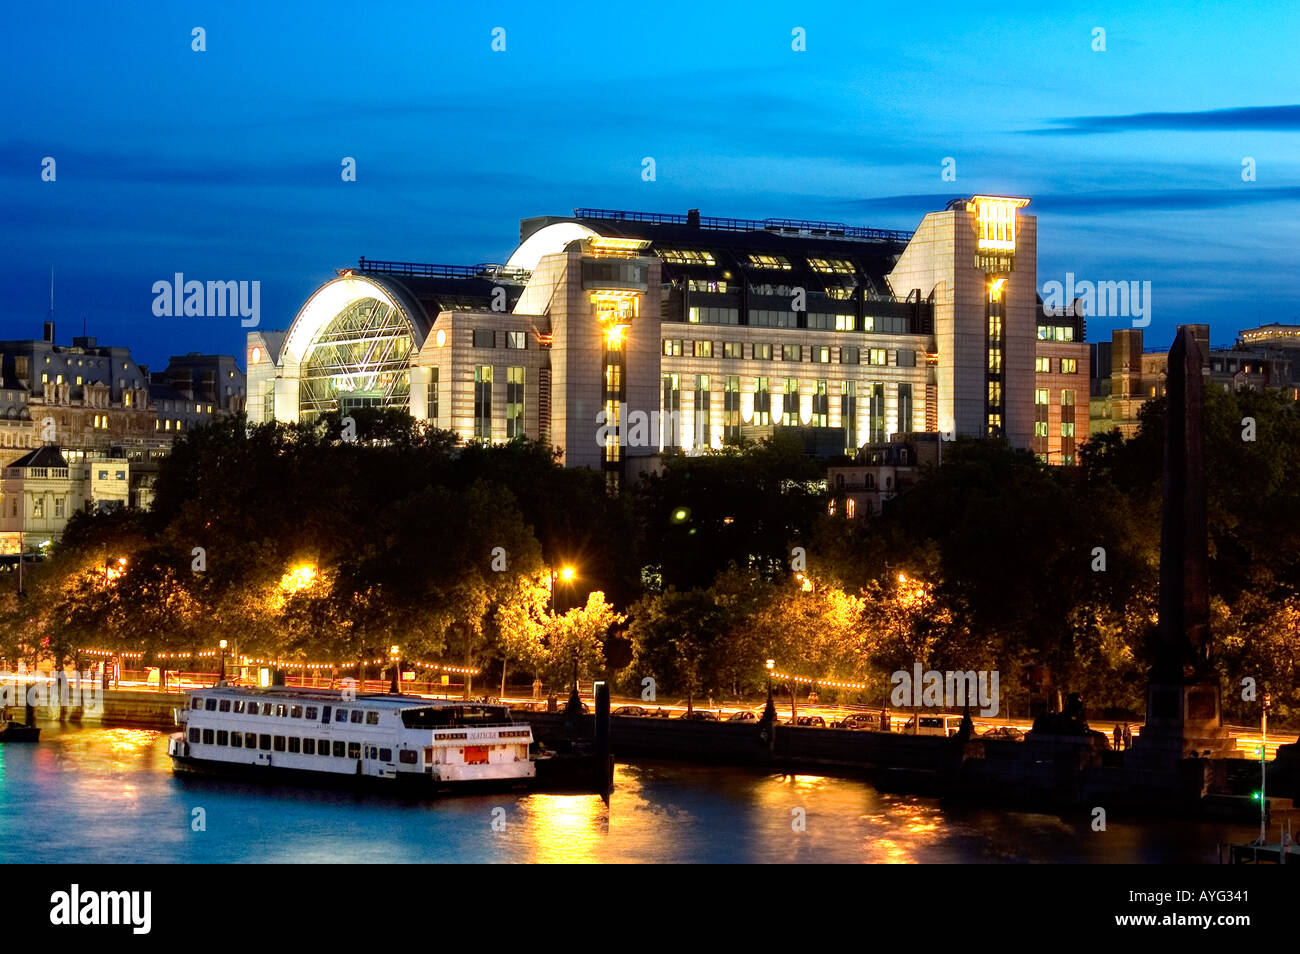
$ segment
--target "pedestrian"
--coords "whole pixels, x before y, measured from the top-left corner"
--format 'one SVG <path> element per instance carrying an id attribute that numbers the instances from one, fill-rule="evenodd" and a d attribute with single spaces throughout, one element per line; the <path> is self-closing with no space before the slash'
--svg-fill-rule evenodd
<path id="1" fill-rule="evenodd" d="M 888 714 L 887 709 L 882 707 L 880 714 L 880 728 L 882 732 L 890 732 L 890 718 Z"/>
<path id="2" fill-rule="evenodd" d="M 1123 738 L 1123 733 L 1120 724 L 1116 723 L 1113 729 L 1113 746 L 1115 751 L 1120 751 L 1121 749 Z"/>
<path id="3" fill-rule="evenodd" d="M 1126 721 L 1123 725 L 1123 743 L 1125 750 L 1130 750 L 1133 744 L 1132 733 L 1129 725 Z"/>

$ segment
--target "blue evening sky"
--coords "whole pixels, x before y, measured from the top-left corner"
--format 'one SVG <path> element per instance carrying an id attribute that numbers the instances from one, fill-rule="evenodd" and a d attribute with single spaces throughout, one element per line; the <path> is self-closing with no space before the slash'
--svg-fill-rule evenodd
<path id="1" fill-rule="evenodd" d="M 1230 342 L 1240 327 L 1300 317 L 1294 254 L 1300 246 L 1300 112 L 1295 51 L 1300 9 L 1296 4 L 1150 2 L 1141 4 L 943 3 L 332 3 L 37 3 L 10 6 L 0 44 L 0 219 L 10 298 L 0 313 L 0 337 L 39 337 L 53 266 L 60 344 L 82 329 L 158 368 L 169 355 L 193 350 L 243 355 L 244 330 L 231 318 L 156 318 L 151 284 L 181 271 L 187 278 L 261 281 L 263 328 L 285 328 L 310 290 L 359 256 L 458 264 L 505 260 L 518 240 L 518 218 L 592 206 L 747 217 L 802 217 L 908 230 L 954 195 L 997 193 L 1029 196 L 1039 224 L 1039 280 L 1150 280 L 1154 299 L 1148 345 L 1166 345 L 1177 322 L 1209 321 L 1215 343 Z M 1105 338 L 1123 319 L 1092 319 L 1088 339 Z M 957 159 L 957 182 L 941 181 L 943 157 Z M 346 155 L 357 160 L 358 182 L 340 180 Z M 190 50 L 193 27 L 206 29 L 206 53 Z M 40 181 L 45 156 L 57 161 L 57 181 Z M 790 49 L 794 27 L 806 29 L 807 52 Z M 1256 160 L 1257 182 L 1242 182 L 1243 157 Z M 506 29 L 506 52 L 491 51 L 492 29 Z M 656 159 L 657 181 L 641 181 L 645 156 Z M 1091 49 L 1095 27 L 1105 28 L 1106 52 Z"/>

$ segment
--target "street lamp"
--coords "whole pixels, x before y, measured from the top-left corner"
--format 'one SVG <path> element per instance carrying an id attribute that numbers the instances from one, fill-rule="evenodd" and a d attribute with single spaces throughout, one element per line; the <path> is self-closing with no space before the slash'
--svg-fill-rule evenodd
<path id="1" fill-rule="evenodd" d="M 400 660 L 400 649 L 397 644 L 393 644 L 390 648 L 390 658 L 392 665 L 392 676 L 390 684 L 390 694 L 399 694 Z"/>
<path id="2" fill-rule="evenodd" d="M 775 663 L 773 659 L 770 658 L 765 661 L 765 667 L 767 675 L 767 697 L 762 720 L 770 723 L 774 723 L 777 717 L 772 690 L 772 674 Z"/>
<path id="3" fill-rule="evenodd" d="M 551 580 L 551 610 L 552 614 L 557 613 L 557 601 L 556 594 L 557 582 L 562 582 L 571 585 L 576 578 L 576 569 L 570 565 L 564 565 L 558 570 L 552 569 L 550 574 Z"/>
<path id="4" fill-rule="evenodd" d="M 225 683 L 225 659 L 228 642 L 225 638 L 219 641 L 220 657 L 219 684 Z"/>

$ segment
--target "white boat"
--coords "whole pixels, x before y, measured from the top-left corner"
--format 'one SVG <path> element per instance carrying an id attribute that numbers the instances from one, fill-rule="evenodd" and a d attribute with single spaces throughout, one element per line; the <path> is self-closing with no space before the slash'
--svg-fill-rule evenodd
<path id="1" fill-rule="evenodd" d="M 274 688 L 262 689 L 220 685 L 187 692 L 188 706 L 174 710 L 176 722 L 184 730 L 170 737 L 168 751 L 175 772 L 252 777 L 262 779 L 378 788 L 430 790 L 524 785 L 537 774 L 529 752 L 533 737 L 530 725 L 511 721 L 508 707 L 398 695 L 356 694 L 314 689 Z"/>

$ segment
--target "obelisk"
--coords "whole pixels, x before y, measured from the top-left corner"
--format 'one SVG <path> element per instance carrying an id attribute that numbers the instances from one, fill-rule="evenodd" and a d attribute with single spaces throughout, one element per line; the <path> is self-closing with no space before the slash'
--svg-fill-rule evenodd
<path id="1" fill-rule="evenodd" d="M 1212 756 L 1222 755 L 1233 745 L 1222 727 L 1219 682 L 1211 667 L 1209 610 L 1206 482 L 1204 452 L 1204 402 L 1203 355 L 1190 327 L 1180 326 L 1169 354 L 1167 374 L 1159 612 L 1157 657 L 1150 672 L 1146 723 L 1141 730 L 1135 754 L 1142 763 L 1173 765 L 1180 759 L 1209 751 Z"/>

